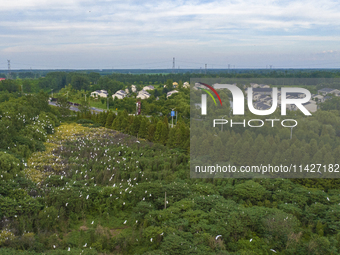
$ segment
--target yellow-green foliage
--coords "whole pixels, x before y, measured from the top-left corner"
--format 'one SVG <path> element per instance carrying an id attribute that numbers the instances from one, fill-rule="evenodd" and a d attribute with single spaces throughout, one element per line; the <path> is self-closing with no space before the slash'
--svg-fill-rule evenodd
<path id="1" fill-rule="evenodd" d="M 45 177 L 51 174 L 60 172 L 65 167 L 58 156 L 54 155 L 53 151 L 54 151 L 61 147 L 63 143 L 69 141 L 73 141 L 80 137 L 89 136 L 92 138 L 104 133 L 106 128 L 99 128 L 93 129 L 74 123 L 70 124 L 65 124 L 61 125 L 55 129 L 55 133 L 47 136 L 47 140 L 44 144 L 46 148 L 46 151 L 33 153 L 27 161 L 27 167 L 24 171 L 25 175 L 34 182 L 39 183 L 44 180 Z M 52 169 L 53 173 L 44 172 L 44 169 Z"/>
<path id="2" fill-rule="evenodd" d="M 5 230 L 2 230 L 0 233 L 0 245 L 1 245 L 7 240 L 13 240 L 15 236 L 14 235 L 14 234 L 9 231 Z"/>

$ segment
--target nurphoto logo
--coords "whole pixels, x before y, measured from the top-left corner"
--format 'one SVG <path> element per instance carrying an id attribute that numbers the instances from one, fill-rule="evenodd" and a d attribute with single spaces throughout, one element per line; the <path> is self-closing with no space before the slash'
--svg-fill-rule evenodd
<path id="1" fill-rule="evenodd" d="M 305 103 L 309 102 L 311 98 L 311 94 L 310 91 L 304 88 L 294 87 L 282 87 L 280 97 L 278 94 L 278 89 L 274 87 L 272 90 L 272 105 L 269 109 L 263 110 L 256 109 L 253 104 L 253 88 L 248 86 L 247 91 L 247 99 L 248 107 L 249 111 L 255 115 L 261 116 L 265 116 L 274 113 L 277 108 L 279 98 L 281 101 L 281 115 L 285 117 L 286 113 L 287 105 L 295 105 L 304 115 L 309 116 L 313 115 L 302 105 Z M 227 89 L 231 92 L 232 96 L 233 106 L 233 115 L 244 115 L 244 95 L 241 89 L 235 85 L 227 84 L 214 84 L 213 87 L 205 83 L 199 82 L 199 83 L 212 91 L 217 97 L 222 107 L 222 102 L 219 95 L 215 89 Z M 203 91 L 207 93 L 201 95 L 201 115 L 207 115 L 207 94 L 211 97 L 216 105 L 217 105 L 216 101 L 212 94 L 206 89 L 200 87 Z M 247 122 L 249 127 L 262 127 L 265 122 L 260 119 L 252 119 Z M 280 122 L 283 127 L 294 127 L 297 125 L 297 121 L 293 119 L 287 119 Z M 213 119 L 213 128 L 218 124 L 223 125 L 228 123 L 228 120 L 224 119 Z M 287 93 L 296 93 L 303 94 L 306 96 L 303 98 L 287 98 Z M 240 124 L 246 127 L 246 119 L 242 122 L 234 122 L 230 119 L 230 127 L 233 127 L 233 125 Z M 271 122 L 271 126 L 273 127 L 275 121 L 280 121 L 279 119 L 266 119 L 265 121 Z M 295 122 L 295 124 L 291 125 L 284 124 L 289 121 L 290 122 Z M 254 122 L 259 122 L 259 125 L 254 125 Z"/>

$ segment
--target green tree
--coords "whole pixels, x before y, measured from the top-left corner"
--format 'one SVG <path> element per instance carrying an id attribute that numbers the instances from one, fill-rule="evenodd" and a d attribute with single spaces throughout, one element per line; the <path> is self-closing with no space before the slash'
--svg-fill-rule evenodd
<path id="1" fill-rule="evenodd" d="M 18 174 L 21 169 L 20 161 L 12 155 L 0 151 L 0 167 L 1 179 L 3 179 L 5 180 L 13 178 Z"/>
<path id="2" fill-rule="evenodd" d="M 26 93 L 31 93 L 32 91 L 32 86 L 30 81 L 28 80 L 24 80 L 23 83 L 23 92 Z"/>
<path id="3" fill-rule="evenodd" d="M 80 90 L 88 90 L 89 86 L 89 82 L 90 83 L 87 77 L 79 74 L 74 74 L 72 77 L 71 84 L 73 89 Z"/>
<path id="4" fill-rule="evenodd" d="M 99 123 L 104 127 L 106 124 L 107 117 L 108 113 L 106 112 L 102 112 L 100 113 L 99 114 L 98 123 Z"/>
<path id="5" fill-rule="evenodd" d="M 148 134 L 148 128 L 149 120 L 147 118 L 143 117 L 142 118 L 140 126 L 138 133 L 138 136 L 141 138 L 146 138 Z"/>
<path id="6" fill-rule="evenodd" d="M 62 96 L 59 96 L 58 99 L 57 104 L 59 108 L 59 112 L 64 116 L 69 114 L 70 112 L 70 105 L 66 97 Z"/>
<path id="7" fill-rule="evenodd" d="M 164 123 L 162 121 L 158 121 L 157 123 L 155 132 L 154 137 L 154 142 L 163 143 L 163 137 L 162 135 L 164 127 Z"/>
<path id="8" fill-rule="evenodd" d="M 115 113 L 111 112 L 107 115 L 107 117 L 105 125 L 106 128 L 111 128 L 112 126 L 112 124 L 116 116 Z"/>
<path id="9" fill-rule="evenodd" d="M 135 116 L 134 115 L 132 124 L 129 128 L 129 133 L 134 136 L 137 136 L 138 133 L 140 128 L 141 122 L 141 117 L 139 116 Z"/>
<path id="10" fill-rule="evenodd" d="M 87 101 L 83 100 L 80 102 L 80 106 L 79 104 L 78 108 L 81 114 L 85 115 L 89 113 L 91 110 L 90 104 L 88 99 Z"/>
<path id="11" fill-rule="evenodd" d="M 148 134 L 147 139 L 152 142 L 153 140 L 154 142 L 154 137 L 156 129 L 156 125 L 152 123 L 151 125 L 150 123 L 148 130 Z"/>

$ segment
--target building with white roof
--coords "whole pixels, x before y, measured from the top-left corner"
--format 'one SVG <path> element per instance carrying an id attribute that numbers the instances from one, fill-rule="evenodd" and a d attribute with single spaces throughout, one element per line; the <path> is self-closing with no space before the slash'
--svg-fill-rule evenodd
<path id="1" fill-rule="evenodd" d="M 131 91 L 134 92 L 132 93 L 137 92 L 137 88 L 135 84 L 134 86 L 132 83 L 131 87 Z"/>
<path id="2" fill-rule="evenodd" d="M 183 84 L 183 88 L 190 88 L 190 84 L 188 82 L 184 82 Z"/>
<path id="3" fill-rule="evenodd" d="M 318 89 L 318 93 L 322 95 L 332 94 L 336 95 L 339 95 L 340 93 L 340 91 L 338 89 L 328 88 L 324 88 L 319 90 Z"/>
<path id="4" fill-rule="evenodd" d="M 126 97 L 127 95 L 127 94 L 124 90 L 120 90 L 118 91 L 113 95 L 112 96 L 113 99 L 118 98 L 118 99 L 122 99 Z"/>
<path id="5" fill-rule="evenodd" d="M 167 98 L 176 93 L 178 93 L 178 91 L 176 90 L 172 90 L 174 91 L 167 92 Z"/>
<path id="6" fill-rule="evenodd" d="M 146 86 L 142 89 L 145 91 L 150 90 L 154 90 L 155 89 L 154 86 L 150 85 Z"/>
<path id="7" fill-rule="evenodd" d="M 149 98 L 151 95 L 151 94 L 144 90 L 140 90 L 142 91 L 139 91 L 137 96 L 136 97 L 136 98 L 145 99 Z"/>
<path id="8" fill-rule="evenodd" d="M 94 97 L 99 97 L 97 96 L 101 97 L 106 98 L 108 97 L 108 92 L 105 90 L 98 90 L 91 92 L 91 95 L 89 96 Z"/>

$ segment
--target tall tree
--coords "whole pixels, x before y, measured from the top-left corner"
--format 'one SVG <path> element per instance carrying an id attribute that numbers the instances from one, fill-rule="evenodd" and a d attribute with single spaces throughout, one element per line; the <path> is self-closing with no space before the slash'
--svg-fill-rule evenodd
<path id="1" fill-rule="evenodd" d="M 138 133 L 139 137 L 142 138 L 146 138 L 148 134 L 148 124 L 150 123 L 148 119 L 146 117 L 142 117 L 141 123 L 140 126 Z"/>
<path id="2" fill-rule="evenodd" d="M 156 125 L 152 123 L 151 125 L 150 123 L 148 130 L 148 134 L 147 139 L 150 141 L 154 141 L 154 136 L 156 129 Z"/>
<path id="3" fill-rule="evenodd" d="M 86 114 L 85 115 L 91 111 L 91 109 L 89 101 L 82 100 L 79 106 L 78 107 L 78 108 L 82 114 Z"/>
<path id="4" fill-rule="evenodd" d="M 59 112 L 64 116 L 69 114 L 70 112 L 70 105 L 66 97 L 62 96 L 59 96 L 58 99 L 57 104 L 59 108 Z"/>
<path id="5" fill-rule="evenodd" d="M 134 115 L 132 124 L 129 129 L 129 133 L 134 136 L 137 136 L 138 133 L 140 128 L 141 122 L 141 117 L 139 116 L 135 116 Z"/>
<path id="6" fill-rule="evenodd" d="M 105 125 L 106 128 L 111 128 L 112 126 L 112 122 L 113 122 L 115 117 L 116 117 L 115 113 L 111 112 L 107 115 L 107 117 Z"/>

